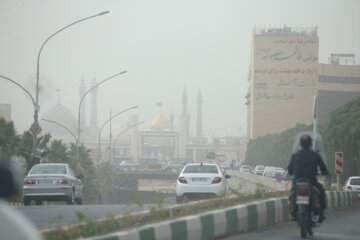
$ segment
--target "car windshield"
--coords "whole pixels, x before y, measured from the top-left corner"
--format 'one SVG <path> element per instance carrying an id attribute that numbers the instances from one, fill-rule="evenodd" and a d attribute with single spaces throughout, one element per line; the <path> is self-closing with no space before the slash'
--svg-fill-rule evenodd
<path id="1" fill-rule="evenodd" d="M 218 173 L 218 170 L 216 166 L 212 165 L 190 165 L 186 167 L 183 173 Z"/>
<path id="2" fill-rule="evenodd" d="M 360 185 L 360 178 L 355 178 L 353 179 L 350 180 L 350 185 Z"/>
<path id="3" fill-rule="evenodd" d="M 66 174 L 66 170 L 65 166 L 61 165 L 45 165 L 41 166 L 37 166 L 33 168 L 30 174 L 30 175 L 39 174 Z"/>
<path id="4" fill-rule="evenodd" d="M 264 170 L 265 167 L 258 167 L 257 170 Z"/>

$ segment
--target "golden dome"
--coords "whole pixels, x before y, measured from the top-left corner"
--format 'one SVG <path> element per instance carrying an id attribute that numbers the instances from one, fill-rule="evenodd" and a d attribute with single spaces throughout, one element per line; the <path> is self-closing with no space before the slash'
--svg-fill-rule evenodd
<path id="1" fill-rule="evenodd" d="M 163 115 L 164 114 L 159 114 L 153 119 L 151 123 L 151 127 L 149 127 L 153 130 L 161 130 L 159 131 L 172 128 L 171 127 L 171 124 L 168 118 Z"/>

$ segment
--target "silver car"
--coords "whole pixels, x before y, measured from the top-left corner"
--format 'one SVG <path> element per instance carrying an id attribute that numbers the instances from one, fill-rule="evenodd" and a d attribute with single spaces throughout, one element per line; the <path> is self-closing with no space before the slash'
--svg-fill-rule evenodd
<path id="1" fill-rule="evenodd" d="M 24 205 L 30 205 L 32 200 L 35 200 L 36 205 L 41 205 L 43 200 L 50 201 L 65 201 L 69 204 L 82 204 L 83 200 L 83 185 L 80 179 L 78 179 L 73 171 L 68 164 L 58 164 L 53 163 L 49 164 L 37 164 L 33 166 L 24 180 L 23 192 L 24 198 Z"/>

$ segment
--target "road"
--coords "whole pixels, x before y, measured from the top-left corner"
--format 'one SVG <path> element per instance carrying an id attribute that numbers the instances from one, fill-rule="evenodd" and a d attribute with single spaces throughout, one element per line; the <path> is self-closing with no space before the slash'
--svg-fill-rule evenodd
<path id="1" fill-rule="evenodd" d="M 336 212 L 327 215 L 327 220 L 318 228 L 314 228 L 314 237 L 311 239 L 324 240 L 356 240 L 360 239 L 360 229 L 359 225 L 360 213 L 360 209 L 350 211 Z M 229 237 L 223 239 L 230 240 L 235 240 L 239 239 L 244 240 L 280 240 L 284 239 L 288 240 L 295 239 L 300 239 L 300 231 L 295 221 L 276 228 L 249 234 L 243 234 Z"/>
<path id="2" fill-rule="evenodd" d="M 141 207 L 137 205 L 129 205 L 124 204 L 120 205 L 53 205 L 33 206 L 29 206 L 13 207 L 19 211 L 26 216 L 40 230 L 44 229 L 53 228 L 79 222 L 76 212 L 79 211 L 84 214 L 91 219 L 99 219 L 122 214 L 128 213 L 133 213 L 149 209 L 153 206 L 158 206 L 155 204 L 145 204 Z"/>

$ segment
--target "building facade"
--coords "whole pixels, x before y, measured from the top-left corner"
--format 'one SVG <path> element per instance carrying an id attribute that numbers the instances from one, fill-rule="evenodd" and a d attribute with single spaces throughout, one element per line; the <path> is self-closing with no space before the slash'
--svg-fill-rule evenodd
<path id="1" fill-rule="evenodd" d="M 318 58 L 319 54 L 319 38 L 317 34 L 317 28 L 296 29 L 286 26 L 282 28 L 255 28 L 253 36 L 251 52 L 251 61 L 248 78 L 250 86 L 247 96 L 248 116 L 248 137 L 253 138 L 270 134 L 279 133 L 289 128 L 295 127 L 297 123 L 306 124 L 313 124 L 313 110 L 314 96 L 318 97 L 319 121 L 324 122 L 328 120 L 330 112 L 348 101 L 360 96 L 359 66 L 340 66 L 339 55 L 333 55 L 331 64 L 319 64 Z"/>

